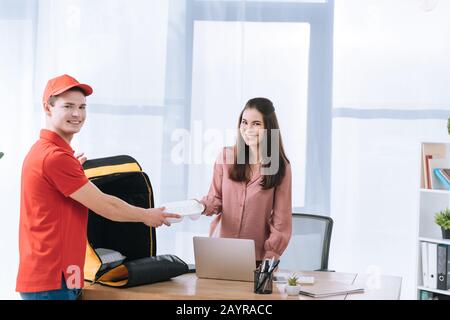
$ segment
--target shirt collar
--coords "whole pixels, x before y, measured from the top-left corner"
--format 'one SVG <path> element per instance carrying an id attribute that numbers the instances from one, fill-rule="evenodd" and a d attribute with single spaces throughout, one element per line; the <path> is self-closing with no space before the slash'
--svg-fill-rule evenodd
<path id="1" fill-rule="evenodd" d="M 53 143 L 67 151 L 68 151 L 73 154 L 75 152 L 74 151 L 68 143 L 59 135 L 55 132 L 51 131 L 47 129 L 42 129 L 40 132 L 40 138 L 43 139 L 47 140 Z"/>

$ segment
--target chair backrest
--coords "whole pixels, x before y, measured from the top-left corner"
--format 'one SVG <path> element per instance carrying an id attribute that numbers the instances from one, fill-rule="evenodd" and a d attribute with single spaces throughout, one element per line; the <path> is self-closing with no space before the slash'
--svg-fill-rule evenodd
<path id="1" fill-rule="evenodd" d="M 280 264 L 279 268 L 300 271 L 308 271 L 317 270 L 328 271 L 328 261 L 331 237 L 333 225 L 333 221 L 330 217 L 317 215 L 298 213 L 293 213 L 293 217 L 292 236 L 288 246 L 281 258 Z"/>

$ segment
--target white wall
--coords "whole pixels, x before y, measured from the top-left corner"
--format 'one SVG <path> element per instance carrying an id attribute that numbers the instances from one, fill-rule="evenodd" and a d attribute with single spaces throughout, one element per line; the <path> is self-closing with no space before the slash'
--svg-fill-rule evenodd
<path id="1" fill-rule="evenodd" d="M 450 2 L 441 0 L 433 11 L 427 11 L 422 8 L 422 1 L 400 0 L 337 0 L 335 11 L 335 29 L 334 78 L 331 216 L 335 221 L 330 260 L 330 269 L 359 272 L 375 272 L 403 277 L 402 298 L 411 299 L 416 297 L 414 278 L 416 274 L 416 244 L 420 171 L 420 142 L 449 139 L 447 132 L 445 115 L 450 116 L 450 91 L 444 88 L 450 81 L 450 43 L 446 39 L 450 38 Z"/>

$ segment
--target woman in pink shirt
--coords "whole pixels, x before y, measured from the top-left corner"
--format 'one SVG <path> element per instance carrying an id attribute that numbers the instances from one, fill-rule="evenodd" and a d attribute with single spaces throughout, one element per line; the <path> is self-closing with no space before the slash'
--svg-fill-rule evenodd
<path id="1" fill-rule="evenodd" d="M 247 102 L 239 117 L 238 128 L 238 137 L 235 146 L 224 148 L 215 161 L 213 179 L 208 194 L 200 200 L 205 206 L 204 215 L 218 215 L 211 223 L 210 236 L 218 236 L 226 238 L 234 238 L 251 239 L 255 241 L 256 261 L 273 258 L 278 259 L 286 248 L 290 239 L 292 226 L 291 183 L 291 168 L 284 151 L 275 110 L 271 101 L 265 98 L 254 98 Z"/>

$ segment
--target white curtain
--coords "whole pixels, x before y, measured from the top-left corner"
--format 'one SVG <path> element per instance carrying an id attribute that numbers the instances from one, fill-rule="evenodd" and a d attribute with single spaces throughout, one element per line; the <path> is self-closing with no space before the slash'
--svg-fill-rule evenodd
<path id="1" fill-rule="evenodd" d="M 331 216 L 335 221 L 331 250 L 330 264 L 332 269 L 402 276 L 402 298 L 416 299 L 417 253 L 418 202 L 420 183 L 420 142 L 448 140 L 446 123 L 450 113 L 450 94 L 446 87 L 450 81 L 450 45 L 447 40 L 450 36 L 450 5 L 449 1 L 375 0 L 338 0 L 335 4 L 334 45 L 334 82 L 332 160 Z"/>
<path id="2" fill-rule="evenodd" d="M 22 1 L 1 1 L 0 6 L 0 79 L 1 114 L 0 123 L 0 151 L 6 153 L 0 161 L 0 175 L 2 183 L 0 185 L 0 211 L 2 215 L 2 222 L 0 226 L 0 251 L 2 255 L 2 265 L 0 275 L 0 280 L 3 284 L 0 289 L 0 299 L 16 298 L 14 291 L 18 260 L 18 224 L 19 216 L 21 160 L 35 139 L 31 136 L 39 126 L 39 120 L 33 112 L 33 100 L 32 96 L 34 63 L 33 40 L 35 35 L 34 16 L 36 12 L 35 3 Z"/>

